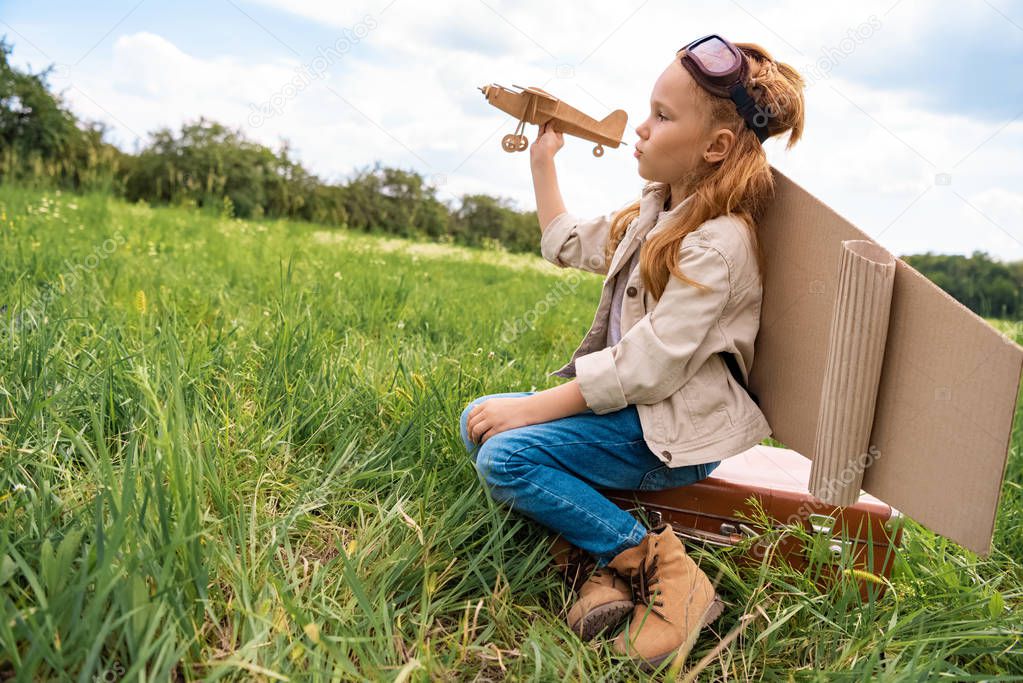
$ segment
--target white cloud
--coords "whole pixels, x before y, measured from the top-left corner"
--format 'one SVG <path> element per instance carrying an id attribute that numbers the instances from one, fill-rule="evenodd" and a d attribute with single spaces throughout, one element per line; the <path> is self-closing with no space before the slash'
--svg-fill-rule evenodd
<path id="1" fill-rule="evenodd" d="M 154 30 L 119 36 L 113 44 L 108 67 L 72 75 L 68 95 L 78 112 L 113 123 L 122 142 L 161 126 L 176 127 L 201 115 L 244 129 L 249 136 L 272 146 L 283 136 L 292 141 L 297 157 L 316 173 L 334 181 L 376 161 L 446 178 L 442 199 L 476 191 L 511 197 L 524 209 L 534 208 L 527 152 L 509 155 L 500 149 L 500 138 L 517 124 L 487 104 L 476 88 L 487 83 L 539 85 L 598 119 L 619 106 L 630 114 L 623 147 L 594 159 L 589 142 L 568 138 L 558 157 L 559 177 L 568 209 L 583 216 L 607 212 L 636 195 L 641 185 L 630 150 L 654 80 L 684 40 L 727 27 L 731 38 L 759 43 L 806 73 L 830 47 L 834 62 L 830 77 L 817 78 L 807 94 L 807 126 L 804 139 L 786 153 L 781 140 L 767 143 L 772 163 L 896 253 L 931 251 L 967 253 L 980 248 L 999 258 L 1023 259 L 1023 247 L 951 193 L 957 192 L 1010 231 L 1020 234 L 1020 151 L 1023 147 L 1023 121 L 1000 128 L 952 113 L 923 109 L 913 94 L 843 79 L 843 60 L 863 59 L 877 46 L 914 40 L 914 30 L 939 20 L 928 4 L 904 0 L 885 15 L 894 2 L 810 6 L 790 0 L 765 11 L 737 3 L 704 8 L 654 1 L 581 6 L 546 2 L 463 2 L 456 5 L 376 2 L 333 3 L 317 0 L 262 0 L 262 4 L 312 20 L 341 39 L 358 26 L 373 26 L 291 96 L 280 98 L 287 85 L 315 68 L 314 58 L 336 42 L 289 46 L 303 57 L 244 59 L 230 55 L 203 57 L 187 53 Z M 872 14 L 881 21 L 872 36 L 845 53 L 834 53 L 849 30 L 868 22 Z M 278 113 L 251 127 L 253 107 L 279 98 Z M 956 21 L 969 11 L 958 6 L 941 14 L 940 21 Z M 952 185 L 935 186 L 936 173 L 951 173 Z M 558 77 L 557 65 L 572 65 L 571 77 Z M 527 126 L 526 135 L 535 138 L 536 126 Z"/>

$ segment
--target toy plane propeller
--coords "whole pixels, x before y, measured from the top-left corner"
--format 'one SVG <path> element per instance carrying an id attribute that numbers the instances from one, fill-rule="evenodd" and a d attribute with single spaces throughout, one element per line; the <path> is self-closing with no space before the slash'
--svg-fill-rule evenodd
<path id="1" fill-rule="evenodd" d="M 528 146 L 528 139 L 522 134 L 526 123 L 540 125 L 553 120 L 555 130 L 597 143 L 593 150 L 593 155 L 599 157 L 603 155 L 605 145 L 616 149 L 622 142 L 622 136 L 627 120 L 627 113 L 620 109 L 612 112 L 602 120 L 598 121 L 584 114 L 538 87 L 525 87 L 513 85 L 520 93 L 496 84 L 491 84 L 479 88 L 490 104 L 518 119 L 519 123 L 514 133 L 502 137 L 502 148 L 507 152 L 524 151 Z"/>

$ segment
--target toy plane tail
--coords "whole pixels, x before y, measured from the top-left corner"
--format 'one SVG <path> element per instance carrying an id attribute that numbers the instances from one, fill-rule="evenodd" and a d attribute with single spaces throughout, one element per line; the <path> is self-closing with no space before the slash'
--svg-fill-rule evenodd
<path id="1" fill-rule="evenodd" d="M 602 130 L 611 131 L 623 131 L 627 122 L 627 115 L 625 111 L 621 110 L 616 110 L 601 120 L 599 124 Z"/>

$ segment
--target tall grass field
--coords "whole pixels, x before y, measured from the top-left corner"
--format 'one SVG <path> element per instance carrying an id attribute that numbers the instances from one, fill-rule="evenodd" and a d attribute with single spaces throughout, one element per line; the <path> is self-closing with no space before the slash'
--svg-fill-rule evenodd
<path id="1" fill-rule="evenodd" d="M 565 362 L 593 318 L 601 277 L 557 268 L 539 257 L 391 239 L 302 223 L 242 222 L 223 212 L 124 204 L 101 194 L 80 196 L 0 185 L 0 680 L 51 681 L 598 681 L 640 680 L 635 664 L 612 657 L 608 638 L 582 644 L 563 621 L 573 597 L 549 567 L 547 530 L 488 499 L 459 436 L 459 415 L 470 400 L 491 392 L 542 390 L 563 380 L 545 376 Z M 682 679 L 709 653 L 698 680 L 1023 680 L 1023 421 L 1017 415 L 992 554 L 982 559 L 910 521 L 885 595 L 863 602 L 852 577 L 819 589 L 809 577 L 784 567 L 739 565 L 735 550 L 691 549 L 728 604 L 725 613 L 697 642 L 690 656 L 660 679 Z M 1021 342 L 1023 324 L 991 320 Z"/>

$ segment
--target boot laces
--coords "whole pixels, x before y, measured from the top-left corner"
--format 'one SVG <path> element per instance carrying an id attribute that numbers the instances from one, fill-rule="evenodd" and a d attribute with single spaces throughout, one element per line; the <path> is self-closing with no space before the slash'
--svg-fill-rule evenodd
<path id="1" fill-rule="evenodd" d="M 571 590 L 577 591 L 584 582 L 591 579 L 600 580 L 609 579 L 612 586 L 617 585 L 619 581 L 624 579 L 607 565 L 597 568 L 595 558 L 589 553 L 579 548 L 574 547 L 568 552 L 563 570 L 563 577 L 565 582 Z"/>
<path id="2" fill-rule="evenodd" d="M 565 562 L 564 573 L 564 580 L 570 589 L 576 590 L 581 583 L 590 575 L 590 571 L 595 564 L 595 560 L 585 551 L 574 546 L 569 552 Z"/>
<path id="3" fill-rule="evenodd" d="M 651 587 L 661 582 L 657 573 L 658 565 L 658 556 L 654 555 L 648 565 L 646 558 L 641 559 L 637 572 L 630 577 L 635 603 L 645 605 L 655 614 L 665 621 L 671 621 L 658 607 L 664 607 L 664 603 L 660 598 L 662 594 L 658 593 L 655 600 Z"/>

